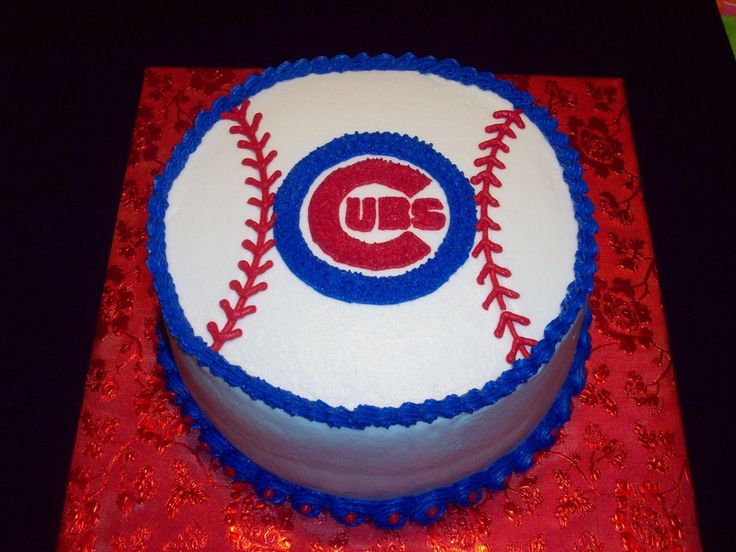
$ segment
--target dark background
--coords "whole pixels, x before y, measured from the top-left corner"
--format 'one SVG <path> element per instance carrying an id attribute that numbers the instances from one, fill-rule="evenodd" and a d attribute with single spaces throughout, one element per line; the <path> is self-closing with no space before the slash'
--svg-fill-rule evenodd
<path id="1" fill-rule="evenodd" d="M 736 182 L 736 66 L 713 1 L 641 2 L 645 9 L 611 3 L 499 3 L 455 4 L 442 9 L 420 4 L 272 4 L 272 8 L 249 7 L 247 2 L 230 8 L 198 7 L 51 8 L 35 5 L 0 12 L 0 55 L 1 147 L 0 224 L 2 271 L 0 350 L 2 356 L 0 436 L 2 523 L 0 550 L 46 550 L 54 547 L 100 295 L 144 68 L 149 66 L 258 67 L 304 57 L 342 53 L 411 53 L 456 58 L 463 64 L 497 72 L 624 77 L 660 276 L 691 463 L 703 542 L 707 550 L 726 550 L 733 542 L 735 470 L 730 452 L 734 443 L 733 313 L 733 186 Z"/>

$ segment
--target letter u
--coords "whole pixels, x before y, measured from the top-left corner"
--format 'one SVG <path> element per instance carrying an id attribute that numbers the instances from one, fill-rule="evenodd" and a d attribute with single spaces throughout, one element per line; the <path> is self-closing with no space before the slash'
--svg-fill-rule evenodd
<path id="1" fill-rule="evenodd" d="M 346 225 L 353 230 L 363 232 L 369 232 L 374 228 L 377 214 L 376 199 L 372 197 L 362 198 L 362 210 L 361 207 L 361 198 L 352 197 L 348 197 L 346 208 Z"/>

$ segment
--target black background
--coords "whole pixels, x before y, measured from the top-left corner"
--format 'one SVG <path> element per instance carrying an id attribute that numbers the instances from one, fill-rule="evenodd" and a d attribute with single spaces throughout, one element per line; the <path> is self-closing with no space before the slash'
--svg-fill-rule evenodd
<path id="1" fill-rule="evenodd" d="M 0 13 L 3 73 L 0 77 L 1 119 L 0 215 L 2 274 L 0 346 L 1 458 L 2 550 L 48 550 L 54 547 L 106 263 L 144 69 L 149 66 L 245 67 L 270 66 L 285 60 L 341 53 L 411 53 L 456 58 L 463 64 L 497 72 L 624 77 L 659 270 L 693 475 L 703 542 L 707 550 L 726 550 L 733 541 L 734 464 L 732 460 L 734 384 L 733 284 L 734 259 L 733 188 L 736 180 L 736 68 L 714 1 L 630 3 L 463 3 L 434 8 L 419 3 L 272 4 L 266 8 L 247 5 L 183 7 L 55 8 L 33 5 Z"/>

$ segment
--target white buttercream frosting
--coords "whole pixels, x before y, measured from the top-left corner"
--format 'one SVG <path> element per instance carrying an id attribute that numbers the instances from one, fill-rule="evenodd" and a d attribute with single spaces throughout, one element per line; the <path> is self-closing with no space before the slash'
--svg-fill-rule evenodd
<path id="1" fill-rule="evenodd" d="M 220 352 L 229 362 L 275 386 L 305 398 L 353 408 L 361 404 L 392 406 L 465 393 L 495 379 L 510 366 L 505 359 L 511 343 L 508 333 L 500 340 L 493 336 L 500 312 L 494 304 L 487 312 L 481 306 L 490 288 L 476 282 L 483 260 L 469 257 L 445 284 L 429 295 L 391 306 L 348 303 L 322 295 L 293 275 L 274 247 L 266 257 L 275 264 L 263 277 L 269 289 L 251 298 L 258 312 L 240 321 L 243 337 L 225 343 Z M 369 71 L 310 76 L 281 82 L 251 97 L 250 113 L 262 112 L 261 132 L 270 132 L 269 147 L 279 152 L 271 167 L 287 175 L 299 160 L 336 137 L 357 132 L 395 132 L 417 138 L 451 161 L 468 179 L 480 170 L 473 161 L 484 154 L 477 145 L 488 138 L 484 128 L 493 123 L 492 112 L 512 106 L 496 94 L 434 76 L 409 72 Z M 181 305 L 196 334 L 208 340 L 207 322 L 225 323 L 225 315 L 217 303 L 222 299 L 237 300 L 228 282 L 243 279 L 236 263 L 249 257 L 240 242 L 253 236 L 243 221 L 258 217 L 257 209 L 246 202 L 256 191 L 242 182 L 255 171 L 240 164 L 247 152 L 237 147 L 238 136 L 230 133 L 231 121 L 221 120 L 207 133 L 172 186 L 165 221 L 168 264 Z M 524 117 L 526 126 L 498 157 L 507 167 L 496 172 L 504 185 L 492 191 L 501 204 L 490 213 L 502 229 L 492 237 L 504 247 L 493 259 L 513 273 L 501 282 L 521 295 L 510 301 L 508 307 L 532 320 L 524 334 L 539 340 L 547 324 L 559 314 L 561 302 L 573 277 L 577 227 L 570 196 L 553 150 L 533 123 Z M 216 418 L 217 406 L 207 398 L 220 393 L 230 401 L 248 403 L 205 371 L 190 370 L 187 381 L 200 390 L 203 410 Z M 247 407 L 233 407 L 221 415 L 229 428 L 246 414 Z M 558 388 L 534 390 L 550 404 Z M 300 433 L 296 420 L 293 429 L 284 429 L 291 437 Z M 319 250 L 304 233 L 312 252 Z M 438 186 L 426 192 L 439 197 Z M 264 405 L 252 407 L 261 415 Z M 443 240 L 437 233 L 427 239 Z"/>

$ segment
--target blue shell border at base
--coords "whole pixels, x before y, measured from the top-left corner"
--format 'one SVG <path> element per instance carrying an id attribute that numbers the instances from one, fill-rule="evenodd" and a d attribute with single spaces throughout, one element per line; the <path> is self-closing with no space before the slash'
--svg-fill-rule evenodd
<path id="1" fill-rule="evenodd" d="M 183 415 L 193 419 L 192 427 L 199 430 L 199 438 L 209 446 L 212 455 L 235 472 L 234 479 L 251 483 L 262 500 L 278 504 L 288 499 L 295 510 L 300 511 L 307 505 L 310 518 L 326 510 L 340 523 L 355 526 L 369 520 L 379 527 L 394 530 L 409 521 L 422 525 L 433 523 L 443 516 L 449 503 L 465 506 L 471 505 L 470 496 L 479 501 L 483 490 L 493 491 L 503 489 L 506 478 L 514 472 L 527 470 L 534 463 L 534 454 L 547 450 L 554 444 L 556 432 L 569 420 L 572 410 L 572 399 L 583 389 L 585 382 L 585 363 L 591 351 L 589 328 L 592 319 L 590 309 L 586 307 L 574 358 L 565 382 L 548 412 L 531 434 L 510 453 L 494 462 L 486 469 L 450 485 L 417 495 L 378 500 L 353 499 L 335 496 L 289 482 L 263 469 L 237 450 L 210 422 L 191 396 L 180 375 L 164 332 L 159 330 L 158 359 L 166 377 L 168 387 L 175 395 L 174 401 L 180 406 Z"/>
<path id="2" fill-rule="evenodd" d="M 363 54 L 354 57 L 340 56 L 285 63 L 248 79 L 214 102 L 212 108 L 199 114 L 192 128 L 175 148 L 161 175 L 156 178 L 149 206 L 149 250 L 148 263 L 167 329 L 177 340 L 181 349 L 230 385 L 241 389 L 252 398 L 296 416 L 338 427 L 358 429 L 369 427 L 411 426 L 421 421 L 429 423 L 438 418 L 451 418 L 462 413 L 470 413 L 503 399 L 540 370 L 552 357 L 560 341 L 568 332 L 592 290 L 597 248 L 594 237 L 598 227 L 592 217 L 593 205 L 586 196 L 587 187 L 583 180 L 577 152 L 569 146 L 569 138 L 557 130 L 557 123 L 545 108 L 535 105 L 531 96 L 514 88 L 510 83 L 496 79 L 492 74 L 461 66 L 453 59 L 440 60 L 430 57 L 418 58 L 410 53 L 397 58 L 386 54 L 375 56 Z M 553 149 L 563 170 L 563 177 L 569 188 L 578 229 L 578 246 L 574 266 L 575 279 L 569 285 L 558 316 L 546 326 L 543 336 L 532 350 L 530 357 L 517 359 L 499 378 L 461 396 L 451 395 L 441 400 L 429 399 L 420 404 L 406 403 L 398 407 L 379 407 L 362 405 L 352 410 L 341 407 L 332 407 L 321 401 L 308 400 L 251 375 L 231 364 L 194 332 L 181 307 L 167 263 L 164 218 L 168 205 L 168 194 L 188 159 L 221 116 L 255 94 L 280 82 L 309 75 L 363 70 L 413 71 L 436 76 L 496 93 L 518 108 L 539 128 Z"/>

